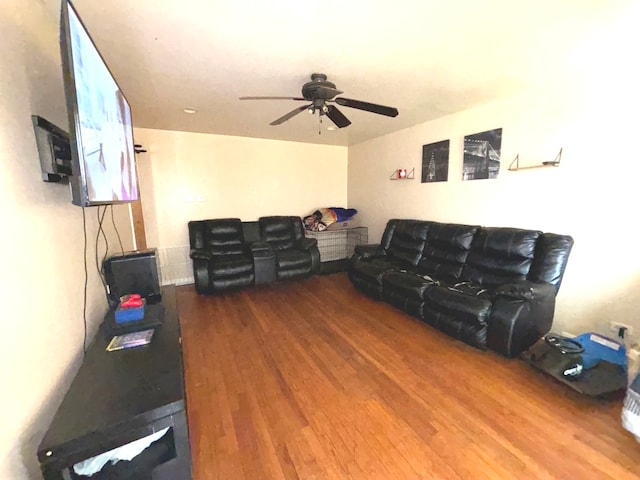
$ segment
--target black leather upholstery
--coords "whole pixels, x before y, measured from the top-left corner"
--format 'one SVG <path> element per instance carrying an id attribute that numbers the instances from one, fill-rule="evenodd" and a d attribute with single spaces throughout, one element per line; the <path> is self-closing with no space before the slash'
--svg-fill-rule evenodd
<path id="1" fill-rule="evenodd" d="M 433 223 L 430 227 L 422 258 L 418 265 L 420 271 L 432 274 L 440 278 L 450 281 L 457 281 L 460 277 L 470 251 L 472 242 L 479 227 L 473 226 L 453 224 Z"/>
<path id="2" fill-rule="evenodd" d="M 398 222 L 387 249 L 387 255 L 392 258 L 407 262 L 415 266 L 421 258 L 425 243 L 429 225 L 423 222 L 413 221 Z"/>
<path id="3" fill-rule="evenodd" d="M 273 282 L 278 279 L 286 279 L 306 276 L 319 272 L 320 258 L 316 239 L 305 239 L 300 217 L 278 216 L 276 217 L 265 217 L 253 222 L 243 222 L 237 218 L 232 218 L 192 221 L 188 223 L 195 286 L 197 293 L 213 293 L 223 290 Z"/>
<path id="4" fill-rule="evenodd" d="M 261 237 L 263 241 L 270 245 L 275 254 L 275 270 L 278 279 L 285 279 L 309 276 L 319 271 L 320 258 L 316 239 L 305 239 L 301 217 L 289 216 L 262 216 L 258 221 Z"/>
<path id="5" fill-rule="evenodd" d="M 209 293 L 230 288 L 242 287 L 254 284 L 254 274 L 253 257 L 248 245 L 244 240 L 242 224 L 241 220 L 236 218 L 226 218 L 193 222 L 189 222 L 190 239 L 192 248 L 191 254 L 194 270 L 195 286 L 198 293 Z"/>
<path id="6" fill-rule="evenodd" d="M 541 232 L 508 228 L 481 228 L 476 234 L 472 243 L 470 252 L 462 272 L 462 279 L 469 282 L 486 286 L 495 286 L 514 281 L 523 280 L 527 277 L 531 267 L 536 247 L 536 241 L 540 237 Z"/>
<path id="7" fill-rule="evenodd" d="M 425 221 L 392 219 L 388 222 L 379 245 L 357 246 L 351 260 L 350 279 L 358 289 L 377 299 L 381 299 L 421 319 L 452 336 L 481 349 L 488 347 L 510 357 L 520 354 L 551 329 L 556 297 L 573 243 L 572 237 L 537 231 L 512 228 L 493 228 Z"/>

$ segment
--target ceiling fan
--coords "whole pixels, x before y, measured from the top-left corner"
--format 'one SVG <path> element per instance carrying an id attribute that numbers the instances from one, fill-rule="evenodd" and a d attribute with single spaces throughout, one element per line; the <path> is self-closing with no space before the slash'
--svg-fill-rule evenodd
<path id="1" fill-rule="evenodd" d="M 311 77 L 311 81 L 304 84 L 302 88 L 302 97 L 260 96 L 250 96 L 240 97 L 240 100 L 291 100 L 312 102 L 295 109 L 270 123 L 270 125 L 279 125 L 306 110 L 313 114 L 318 112 L 320 119 L 325 114 L 338 128 L 344 128 L 351 124 L 350 120 L 332 103 L 391 117 L 395 117 L 399 114 L 396 108 L 341 97 L 333 98 L 344 92 L 337 89 L 334 83 L 327 81 L 327 75 L 315 72 Z"/>

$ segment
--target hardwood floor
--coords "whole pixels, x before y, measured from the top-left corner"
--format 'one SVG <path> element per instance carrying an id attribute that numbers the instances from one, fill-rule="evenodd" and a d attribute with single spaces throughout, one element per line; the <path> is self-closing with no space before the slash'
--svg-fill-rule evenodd
<path id="1" fill-rule="evenodd" d="M 536 371 L 520 360 L 509 360 L 491 352 L 479 352 L 384 303 L 372 300 L 355 290 L 343 273 L 210 296 L 197 296 L 192 286 L 178 287 L 178 304 L 181 321 L 194 480 L 315 479 L 633 479 L 640 478 L 640 445 L 620 424 L 621 397 L 612 401 L 592 400 Z"/>

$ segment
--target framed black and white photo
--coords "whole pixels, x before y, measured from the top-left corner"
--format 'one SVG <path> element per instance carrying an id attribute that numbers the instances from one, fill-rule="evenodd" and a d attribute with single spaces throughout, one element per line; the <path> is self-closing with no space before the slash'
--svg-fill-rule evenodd
<path id="1" fill-rule="evenodd" d="M 500 128 L 466 136 L 464 138 L 463 180 L 490 179 L 497 179 L 500 168 L 501 142 L 502 129 Z"/>
<path id="2" fill-rule="evenodd" d="M 423 145 L 422 164 L 422 183 L 448 181 L 449 152 L 450 148 L 450 140 L 445 140 L 439 142 Z"/>

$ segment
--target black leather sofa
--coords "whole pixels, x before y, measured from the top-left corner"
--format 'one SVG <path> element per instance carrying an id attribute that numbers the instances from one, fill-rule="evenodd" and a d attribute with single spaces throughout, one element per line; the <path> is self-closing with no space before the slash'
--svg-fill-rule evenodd
<path id="1" fill-rule="evenodd" d="M 514 228 L 494 228 L 416 220 L 392 219 L 387 223 L 380 244 L 357 246 L 350 262 L 349 277 L 356 288 L 372 297 L 389 303 L 454 337 L 480 349 L 490 348 L 508 357 L 517 356 L 532 345 L 551 329 L 557 295 L 573 243 L 571 236 Z"/>
<path id="2" fill-rule="evenodd" d="M 301 218 L 293 216 L 268 216 L 252 222 L 243 222 L 237 218 L 211 219 L 188 222 L 190 245 L 196 291 L 201 294 L 209 294 L 228 289 L 268 283 L 278 280 L 306 277 L 319 272 L 320 258 L 316 239 L 305 239 Z"/>

